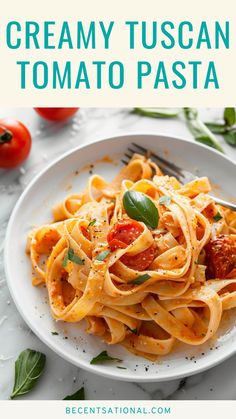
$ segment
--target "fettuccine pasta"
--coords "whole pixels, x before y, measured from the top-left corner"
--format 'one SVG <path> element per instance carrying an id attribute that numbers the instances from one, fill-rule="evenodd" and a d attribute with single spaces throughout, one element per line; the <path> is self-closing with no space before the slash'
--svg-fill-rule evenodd
<path id="1" fill-rule="evenodd" d="M 86 319 L 88 333 L 98 336 L 109 345 L 120 344 L 135 354 L 153 360 L 172 351 L 177 340 L 189 345 L 201 345 L 215 335 L 219 327 L 223 311 L 236 307 L 236 215 L 231 211 L 217 205 L 207 193 L 212 189 L 206 176 L 184 185 L 180 184 L 176 178 L 165 176 L 151 160 L 135 154 L 129 164 L 123 168 L 111 184 L 97 174 L 91 176 L 84 192 L 70 195 L 53 208 L 54 221 L 34 229 L 29 235 L 27 249 L 31 259 L 33 271 L 33 285 L 46 284 L 52 316 L 55 320 L 76 323 Z M 138 216 L 131 216 L 124 203 L 124 196 L 133 191 L 137 192 L 147 205 Z M 154 227 L 147 221 L 155 215 L 158 219 Z"/>

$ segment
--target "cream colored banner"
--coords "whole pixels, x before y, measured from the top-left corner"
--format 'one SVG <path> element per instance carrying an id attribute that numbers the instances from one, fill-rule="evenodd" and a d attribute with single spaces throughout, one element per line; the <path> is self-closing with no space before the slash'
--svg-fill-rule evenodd
<path id="1" fill-rule="evenodd" d="M 0 18 L 0 106 L 7 106 L 137 106 L 197 106 L 202 107 L 235 106 L 236 44 L 236 21 L 235 0 L 199 0 L 195 1 L 185 0 L 121 0 L 117 1 L 107 0 L 41 0 L 37 2 L 30 0 L 9 0 L 2 4 Z"/>

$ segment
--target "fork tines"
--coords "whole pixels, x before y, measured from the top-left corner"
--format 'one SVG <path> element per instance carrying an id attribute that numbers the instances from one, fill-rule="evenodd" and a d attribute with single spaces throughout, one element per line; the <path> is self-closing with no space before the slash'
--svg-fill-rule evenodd
<path id="1" fill-rule="evenodd" d="M 156 161 L 161 170 L 166 174 L 170 176 L 174 176 L 178 178 L 180 180 L 182 179 L 183 175 L 180 168 L 174 164 L 161 157 L 141 146 L 135 143 L 132 143 L 132 148 L 128 146 L 128 150 L 130 154 L 126 153 L 125 152 L 125 157 L 129 158 L 128 159 L 128 162 L 125 159 L 121 160 L 126 166 L 131 158 L 136 153 L 137 153 L 141 154 L 148 158 L 152 156 L 152 159 Z"/>
<path id="2" fill-rule="evenodd" d="M 133 147 L 134 146 L 141 151 L 146 154 L 148 154 L 154 158 L 158 161 L 176 172 L 180 175 L 182 175 L 181 170 L 181 168 L 180 168 L 174 164 L 175 163 L 170 162 L 162 157 L 161 157 L 157 155 L 151 151 L 149 151 L 145 148 L 144 147 L 139 145 L 135 143 L 132 143 Z"/>

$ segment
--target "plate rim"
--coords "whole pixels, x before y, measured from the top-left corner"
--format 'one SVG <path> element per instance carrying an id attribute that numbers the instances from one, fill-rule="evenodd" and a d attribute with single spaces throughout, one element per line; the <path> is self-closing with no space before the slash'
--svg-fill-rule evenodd
<path id="1" fill-rule="evenodd" d="M 236 346 L 230 348 L 223 356 L 219 356 L 212 360 L 209 365 L 198 366 L 197 364 L 193 364 L 183 373 L 173 372 L 164 377 L 159 377 L 157 372 L 155 376 L 145 377 L 134 371 L 130 376 L 122 375 L 117 371 L 114 375 L 114 371 L 95 365 L 91 365 L 86 361 L 78 359 L 74 359 L 55 343 L 54 345 L 43 332 L 35 326 L 33 321 L 25 314 L 18 300 L 11 281 L 8 263 L 8 251 L 11 234 L 10 234 L 15 216 L 21 204 L 28 192 L 42 176 L 56 164 L 72 155 L 82 149 L 92 146 L 96 143 L 110 142 L 114 139 L 130 137 L 144 136 L 163 137 L 166 141 L 170 139 L 179 141 L 189 143 L 195 147 L 204 149 L 211 153 L 215 154 L 228 161 L 236 167 L 236 162 L 228 156 L 220 152 L 201 143 L 191 141 L 186 138 L 160 132 L 158 133 L 152 131 L 138 132 L 133 132 L 125 133 L 116 133 L 108 137 L 100 136 L 94 136 L 91 142 L 77 146 L 54 159 L 48 164 L 35 176 L 32 179 L 18 198 L 11 213 L 6 230 L 4 252 L 4 268 L 9 291 L 19 313 L 25 322 L 40 340 L 55 353 L 70 363 L 89 372 L 111 379 L 115 379 L 120 381 L 133 382 L 162 382 L 178 379 L 200 373 L 218 365 L 232 356 L 236 353 Z"/>

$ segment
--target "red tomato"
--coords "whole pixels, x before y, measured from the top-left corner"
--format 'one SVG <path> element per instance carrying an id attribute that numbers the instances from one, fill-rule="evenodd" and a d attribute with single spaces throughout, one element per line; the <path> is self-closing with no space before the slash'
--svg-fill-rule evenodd
<path id="1" fill-rule="evenodd" d="M 129 245 L 135 240 L 139 237 L 143 230 L 142 226 L 136 221 L 132 220 L 121 220 L 114 225 L 108 234 L 107 238 L 110 249 L 113 251 L 119 248 L 125 248 Z M 145 270 L 151 263 L 155 257 L 156 250 L 156 246 L 153 244 L 152 246 L 136 255 L 130 255 L 126 254 L 121 257 L 121 261 L 127 266 L 133 269 L 140 271 Z"/>
<path id="2" fill-rule="evenodd" d="M 133 256 L 126 254 L 121 257 L 121 261 L 127 266 L 132 269 L 140 271 L 146 270 L 150 264 L 151 264 L 155 257 L 156 251 L 156 247 L 154 244 L 142 252 L 138 254 Z"/>
<path id="3" fill-rule="evenodd" d="M 132 220 L 121 220 L 114 225 L 108 234 L 107 238 L 109 246 L 112 252 L 118 248 L 124 248 L 126 247 L 139 237 L 143 230 L 142 226 L 136 221 Z"/>
<path id="4" fill-rule="evenodd" d="M 90 234 L 88 230 L 83 226 L 81 226 L 81 229 L 82 233 L 87 240 L 90 240 Z"/>
<path id="5" fill-rule="evenodd" d="M 37 113 L 42 117 L 50 121 L 63 121 L 70 118 L 77 112 L 79 108 L 34 108 Z"/>
<path id="6" fill-rule="evenodd" d="M 210 241 L 205 248 L 206 254 L 206 263 L 207 267 L 206 274 L 208 279 L 215 278 L 230 278 L 234 277 L 236 268 L 236 239 L 232 236 L 220 235 L 215 239 Z"/>
<path id="7" fill-rule="evenodd" d="M 23 162 L 28 156 L 30 152 L 32 142 L 30 133 L 26 127 L 20 122 L 11 118 L 4 118 L 0 120 L 0 168 L 12 168 L 17 166 Z"/>

